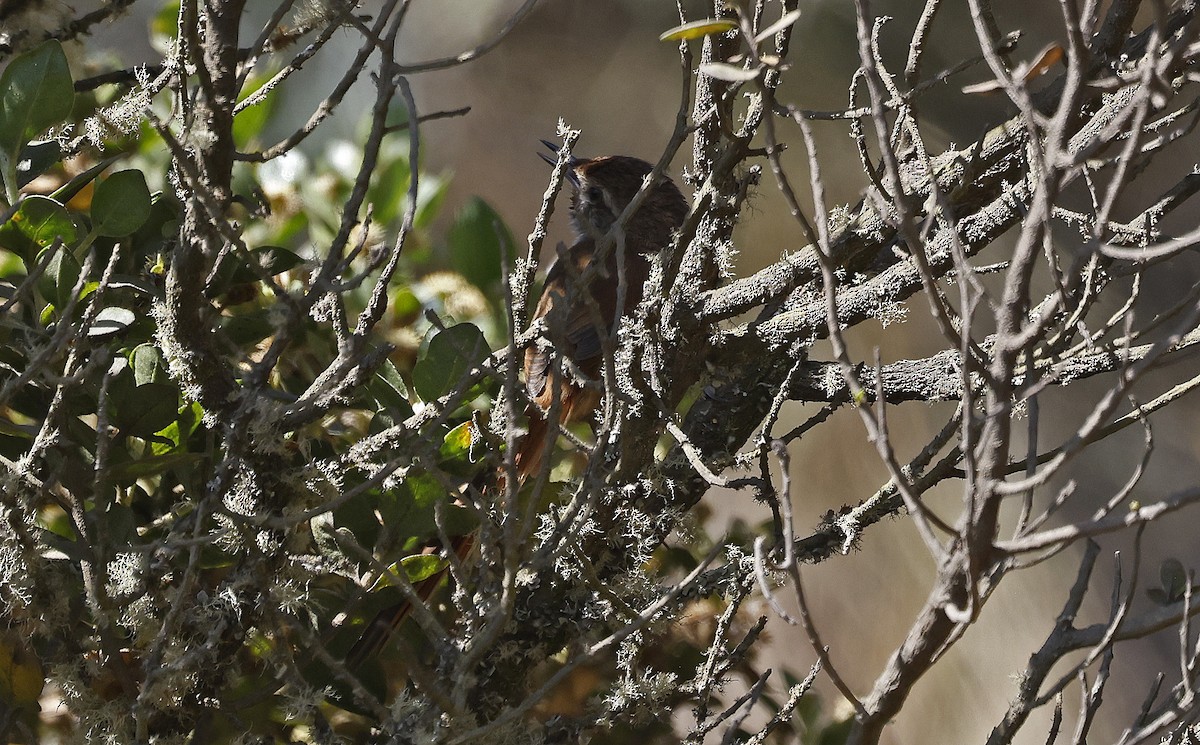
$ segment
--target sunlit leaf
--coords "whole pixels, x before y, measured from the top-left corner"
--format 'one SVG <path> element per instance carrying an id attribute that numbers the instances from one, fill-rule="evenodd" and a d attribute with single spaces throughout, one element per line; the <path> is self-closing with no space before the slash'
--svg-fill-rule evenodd
<path id="1" fill-rule="evenodd" d="M 16 166 L 17 184 L 20 187 L 24 186 L 47 170 L 62 158 L 62 148 L 56 140 L 46 140 L 26 144 L 22 149 L 18 157 Z"/>
<path id="2" fill-rule="evenodd" d="M 448 565 L 447 560 L 435 554 L 415 554 L 403 558 L 389 567 L 390 572 L 382 573 L 372 589 L 398 585 L 398 576 L 405 576 L 411 584 L 423 581 L 444 570 Z"/>
<path id="3" fill-rule="evenodd" d="M 761 31 L 755 36 L 754 41 L 757 44 L 796 23 L 801 15 L 801 11 L 797 9 L 784 14 L 779 20 Z"/>
<path id="4" fill-rule="evenodd" d="M 64 206 L 52 198 L 36 195 L 25 198 L 11 218 L 0 227 L 0 247 L 22 256 L 27 261 L 27 270 L 32 270 L 33 263 L 39 251 L 52 245 L 56 238 L 60 238 L 68 248 L 78 242 L 78 230 Z"/>
<path id="5" fill-rule="evenodd" d="M 700 64 L 698 69 L 701 74 L 717 79 L 729 82 L 744 82 L 757 78 L 760 72 L 759 68 L 752 68 L 748 69 L 726 63 L 716 62 Z"/>
<path id="6" fill-rule="evenodd" d="M 408 398 L 408 390 L 399 372 L 389 360 L 385 360 L 368 383 L 367 390 L 379 406 L 395 419 L 404 419 L 413 414 L 413 410 Z"/>
<path id="7" fill-rule="evenodd" d="M 729 19 L 703 19 L 686 23 L 667 30 L 658 36 L 660 41 L 672 41 L 696 39 L 712 34 L 724 33 L 737 28 L 737 22 Z"/>
<path id="8" fill-rule="evenodd" d="M 252 105 L 246 106 L 236 113 L 232 129 L 234 140 L 240 150 L 245 150 L 258 142 L 260 133 L 271 119 L 277 107 L 280 89 L 276 87 L 261 96 L 257 95 L 262 85 L 271 80 L 271 75 L 253 77 L 250 82 L 244 86 L 239 101 L 239 106 L 252 95 L 256 99 Z"/>
<path id="9" fill-rule="evenodd" d="M 151 451 L 156 455 L 166 454 L 186 446 L 187 441 L 199 427 L 203 418 L 203 410 L 199 403 L 192 402 L 179 408 L 176 420 L 156 432 L 156 438 L 151 447 Z"/>
<path id="10" fill-rule="evenodd" d="M 135 314 L 130 309 L 119 307 L 107 307 L 98 312 L 94 321 L 87 331 L 88 337 L 102 337 L 122 331 L 134 323 L 136 319 Z"/>
<path id="11" fill-rule="evenodd" d="M 475 438 L 472 432 L 473 422 L 467 421 L 453 428 L 445 437 L 439 451 L 439 457 L 446 459 L 452 459 L 468 457 Z"/>

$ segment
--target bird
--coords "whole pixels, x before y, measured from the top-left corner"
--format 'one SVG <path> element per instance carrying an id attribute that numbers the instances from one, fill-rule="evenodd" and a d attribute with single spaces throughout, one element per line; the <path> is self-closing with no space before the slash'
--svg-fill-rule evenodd
<path id="1" fill-rule="evenodd" d="M 641 301 L 654 256 L 670 247 L 689 210 L 688 202 L 671 178 L 661 175 L 623 227 L 623 250 L 617 251 L 612 230 L 654 168 L 649 162 L 632 156 L 615 155 L 592 158 L 568 158 L 565 177 L 572 187 L 570 217 L 576 237 L 568 249 L 560 246 L 558 259 L 548 271 L 530 325 L 541 323 L 546 344 L 529 345 L 522 364 L 528 402 L 525 411 L 528 427 L 516 443 L 514 461 L 518 486 L 542 470 L 547 452 L 556 438 L 558 427 L 590 419 L 602 399 L 603 339 L 615 333 L 618 319 L 631 313 Z M 412 604 L 403 602 L 380 612 L 344 659 L 352 669 L 376 654 L 408 615 Z M 414 587 L 420 599 L 427 600 L 441 579 L 440 575 L 422 581 Z M 473 536 L 462 536 L 452 548 L 462 560 L 473 547 Z M 625 283 L 622 308 L 618 309 L 621 275 Z M 558 158 L 539 152 L 541 158 L 554 166 Z M 565 374 L 559 358 L 569 362 L 573 372 Z M 542 143 L 557 155 L 558 146 L 544 139 Z M 504 482 L 502 472 L 493 481 L 493 487 Z M 552 422 L 549 413 L 557 407 L 557 420 Z M 618 271 L 618 261 L 624 261 L 624 272 Z"/>
<path id="2" fill-rule="evenodd" d="M 559 424 L 571 424 L 590 417 L 601 401 L 602 338 L 615 333 L 615 320 L 630 313 L 641 302 L 653 256 L 670 246 L 688 211 L 688 203 L 672 180 L 665 177 L 655 184 L 624 227 L 624 251 L 608 245 L 603 266 L 592 266 L 609 233 L 654 167 L 649 162 L 630 156 L 608 156 L 589 159 L 570 159 L 566 176 L 573 187 L 570 214 L 577 238 L 548 271 L 532 322 L 542 321 L 549 345 L 532 345 L 526 349 L 523 372 L 530 403 L 526 408 L 529 426 L 516 451 L 517 476 L 523 479 L 539 472 L 550 439 L 545 435 L 550 426 L 546 415 L 558 399 Z M 585 380 L 584 385 L 563 373 L 556 359 L 561 354 Z M 625 304 L 618 315 L 620 273 L 616 263 L 624 260 Z M 555 149 L 553 143 L 542 141 L 548 148 Z M 556 161 L 543 154 L 547 163 Z"/>

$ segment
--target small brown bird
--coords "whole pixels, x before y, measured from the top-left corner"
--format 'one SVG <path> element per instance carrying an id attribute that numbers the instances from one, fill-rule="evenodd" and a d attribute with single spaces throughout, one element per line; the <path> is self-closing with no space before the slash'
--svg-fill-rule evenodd
<path id="1" fill-rule="evenodd" d="M 624 258 L 625 296 L 621 316 L 630 313 L 641 300 L 653 255 L 668 247 L 688 212 L 687 201 L 669 178 L 660 180 L 625 226 L 623 258 L 610 246 L 603 266 L 587 272 L 608 233 L 652 170 L 651 164 L 629 156 L 610 156 L 591 159 L 571 159 L 568 177 L 573 187 L 571 218 L 578 235 L 575 242 L 550 269 L 532 320 L 544 320 L 549 347 L 537 345 L 527 348 L 524 364 L 525 384 L 532 404 L 526 408 L 530 426 L 516 453 L 518 476 L 523 480 L 539 471 L 548 444 L 546 414 L 557 397 L 560 403 L 560 423 L 569 424 L 589 417 L 603 398 L 598 384 L 581 386 L 560 372 L 555 356 L 563 355 L 589 382 L 600 383 L 603 361 L 601 339 L 615 331 L 620 275 L 616 262 Z M 578 287 L 578 279 L 586 279 L 586 285 Z M 597 311 L 603 330 L 597 327 Z M 592 307 L 584 293 L 595 301 Z"/>
<path id="2" fill-rule="evenodd" d="M 532 321 L 543 320 L 547 345 L 535 345 L 527 348 L 523 370 L 530 402 L 526 409 L 529 429 L 517 444 L 515 460 L 519 483 L 538 473 L 552 440 L 547 414 L 558 398 L 560 425 L 588 419 L 602 400 L 601 386 L 603 361 L 602 339 L 615 331 L 620 276 L 616 246 L 609 245 L 603 266 L 588 270 L 596 259 L 597 247 L 605 245 L 608 234 L 654 167 L 645 161 L 624 155 L 570 160 L 567 177 L 573 188 L 570 215 L 577 234 L 575 242 L 549 270 Z M 653 256 L 668 247 L 687 214 L 688 204 L 675 184 L 664 176 L 656 183 L 624 227 L 624 302 L 619 314 L 629 314 L 641 300 Z M 352 669 L 377 652 L 412 609 L 410 604 L 403 603 L 380 612 L 345 658 Z M 440 580 L 440 575 L 421 582 L 415 588 L 422 599 L 428 599 Z M 583 383 L 562 372 L 556 358 L 561 354 L 587 382 Z M 472 536 L 463 536 L 453 548 L 462 559 L 474 544 Z M 554 165 L 557 160 L 544 154 L 540 157 Z M 556 152 L 558 147 L 543 139 L 543 143 Z"/>

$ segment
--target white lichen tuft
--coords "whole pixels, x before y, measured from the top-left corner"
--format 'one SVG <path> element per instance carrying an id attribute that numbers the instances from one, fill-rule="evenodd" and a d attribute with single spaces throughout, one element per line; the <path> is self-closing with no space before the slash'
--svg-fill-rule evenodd
<path id="1" fill-rule="evenodd" d="M 14 520 L 23 524 L 22 530 L 27 530 L 32 534 L 34 527 L 32 520 L 21 513 L 14 513 L 7 505 L 0 505 L 0 599 L 12 612 L 29 607 L 34 600 L 34 577 L 26 561 L 26 553 L 16 532 L 11 525 Z"/>
<path id="2" fill-rule="evenodd" d="M 671 699 L 678 690 L 678 679 L 674 674 L 649 670 L 640 674 L 624 676 L 603 699 L 604 710 L 599 719 L 600 724 L 613 724 L 619 721 L 628 721 L 635 725 L 662 718 L 666 715 Z"/>
<path id="3" fill-rule="evenodd" d="M 142 587 L 147 561 L 146 554 L 138 552 L 123 552 L 117 554 L 109 563 L 107 567 L 108 580 L 107 587 L 107 593 L 114 597 L 129 596 L 137 594 Z"/>
<path id="4" fill-rule="evenodd" d="M 138 85 L 125 95 L 109 106 L 98 110 L 96 114 L 83 121 L 83 137 L 95 147 L 102 148 L 106 140 L 111 139 L 116 134 L 128 135 L 137 132 L 143 122 L 145 113 L 152 106 L 150 93 L 144 85 Z"/>

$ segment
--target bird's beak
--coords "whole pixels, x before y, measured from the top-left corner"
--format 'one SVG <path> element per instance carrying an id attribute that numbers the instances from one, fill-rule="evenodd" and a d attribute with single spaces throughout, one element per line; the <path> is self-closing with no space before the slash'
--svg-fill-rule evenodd
<path id="1" fill-rule="evenodd" d="M 556 155 L 552 156 L 543 152 L 538 153 L 539 157 L 545 162 L 553 166 L 557 165 L 558 160 L 557 155 L 560 149 L 560 146 L 548 140 L 542 139 L 541 142 L 547 148 Z M 579 177 L 575 170 L 577 166 L 583 162 L 572 155 L 567 164 L 568 167 L 565 176 L 575 187 L 579 187 Z"/>

